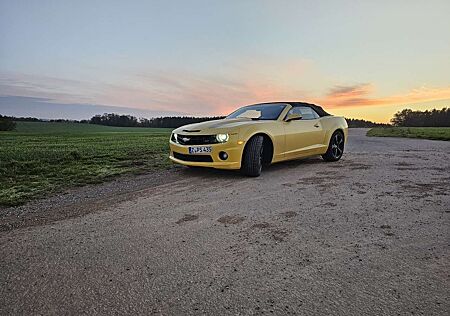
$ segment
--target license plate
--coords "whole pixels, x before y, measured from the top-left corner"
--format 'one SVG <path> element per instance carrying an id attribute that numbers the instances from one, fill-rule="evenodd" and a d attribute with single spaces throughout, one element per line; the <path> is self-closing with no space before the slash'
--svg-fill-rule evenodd
<path id="1" fill-rule="evenodd" d="M 189 154 L 207 154 L 211 153 L 212 149 L 212 147 L 210 146 L 201 146 L 197 147 L 189 147 Z"/>

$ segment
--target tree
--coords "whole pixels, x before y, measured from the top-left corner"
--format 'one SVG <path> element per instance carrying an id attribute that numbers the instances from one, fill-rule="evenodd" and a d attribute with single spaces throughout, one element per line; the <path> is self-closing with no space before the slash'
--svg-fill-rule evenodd
<path id="1" fill-rule="evenodd" d="M 396 126 L 413 127 L 450 127 L 450 108 L 444 108 L 441 110 L 434 109 L 430 111 L 429 110 L 423 111 L 414 111 L 410 109 L 405 109 L 401 111 L 397 112 L 391 120 L 392 124 Z"/>
<path id="2" fill-rule="evenodd" d="M 0 114 L 0 131 L 10 131 L 15 129 L 16 125 L 16 123 L 12 120 L 8 118 L 2 117 Z"/>

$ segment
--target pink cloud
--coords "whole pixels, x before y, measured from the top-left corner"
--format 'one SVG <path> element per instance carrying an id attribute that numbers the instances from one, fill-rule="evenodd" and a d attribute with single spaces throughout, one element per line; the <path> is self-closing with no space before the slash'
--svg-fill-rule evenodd
<path id="1" fill-rule="evenodd" d="M 260 102 L 298 100 L 318 103 L 326 108 L 338 108 L 395 105 L 450 99 L 450 86 L 442 87 L 419 87 L 406 92 L 388 96 L 376 96 L 375 84 L 367 83 L 348 85 L 334 85 L 327 91 L 321 93 L 315 92 L 323 85 L 330 82 L 325 77 L 316 72 L 307 60 L 280 62 L 248 61 L 235 68 L 231 66 L 225 69 L 231 73 L 217 72 L 216 76 L 195 74 L 187 71 L 147 71 L 136 74 L 129 74 L 119 81 L 86 81 L 65 79 L 43 76 L 20 74 L 1 74 L 0 79 L 0 95 L 15 95 L 46 98 L 65 103 L 91 103 L 100 105 L 121 106 L 148 110 L 181 112 L 199 115 L 213 115 L 230 113 L 238 106 Z M 317 87 L 317 90 L 301 90 L 302 87 Z"/>

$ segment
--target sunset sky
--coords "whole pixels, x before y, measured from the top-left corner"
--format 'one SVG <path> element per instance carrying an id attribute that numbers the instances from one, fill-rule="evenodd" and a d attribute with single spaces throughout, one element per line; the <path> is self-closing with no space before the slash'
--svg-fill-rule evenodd
<path id="1" fill-rule="evenodd" d="M 450 1 L 415 0 L 367 1 L 245 1 L 112 1 L 43 1 L 0 0 L 0 98 L 0 115 L 5 108 L 10 116 L 31 107 L 35 116 L 45 117 L 44 107 L 51 103 L 62 109 L 68 104 L 88 119 L 87 106 L 111 106 L 149 113 L 183 113 L 197 115 L 226 114 L 239 106 L 252 103 L 281 100 L 318 103 L 331 113 L 387 123 L 395 112 L 406 107 L 417 109 L 450 107 Z"/>

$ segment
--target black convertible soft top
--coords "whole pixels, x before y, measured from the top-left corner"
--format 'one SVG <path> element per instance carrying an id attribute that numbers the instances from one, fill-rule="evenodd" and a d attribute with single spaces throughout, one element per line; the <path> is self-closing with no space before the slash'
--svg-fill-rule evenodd
<path id="1" fill-rule="evenodd" d="M 329 116 L 332 114 L 327 113 L 322 107 L 317 105 L 304 102 L 294 102 L 288 101 L 290 102 L 281 101 L 277 101 L 279 102 L 272 102 L 258 103 L 261 104 L 265 104 L 280 103 L 284 103 L 289 104 L 292 106 L 303 106 L 312 108 L 320 117 Z"/>

